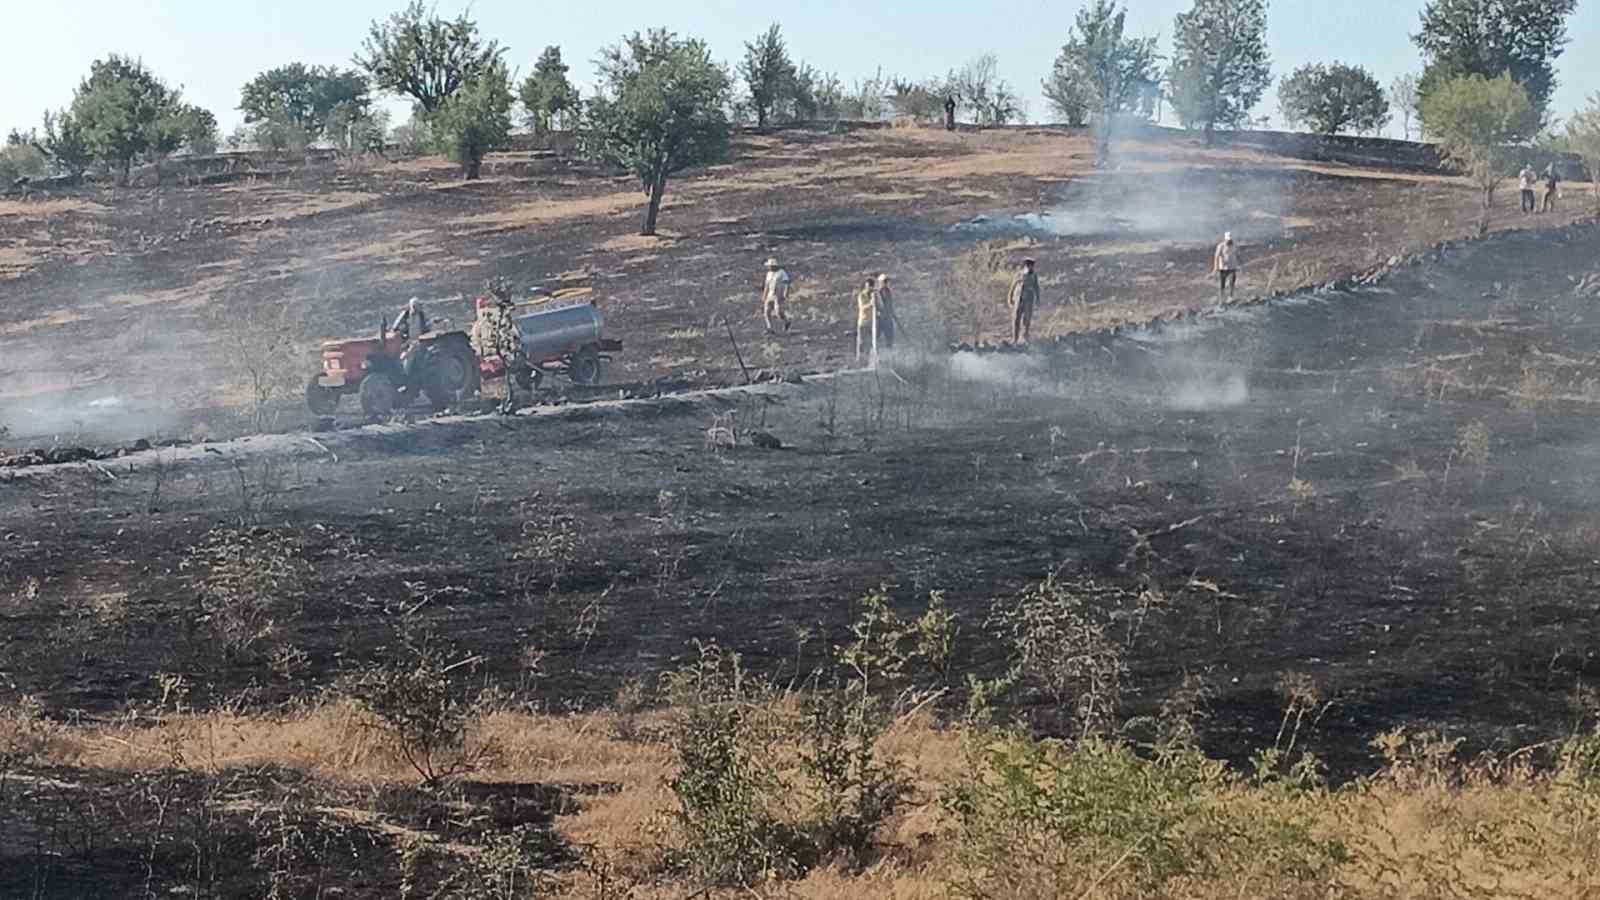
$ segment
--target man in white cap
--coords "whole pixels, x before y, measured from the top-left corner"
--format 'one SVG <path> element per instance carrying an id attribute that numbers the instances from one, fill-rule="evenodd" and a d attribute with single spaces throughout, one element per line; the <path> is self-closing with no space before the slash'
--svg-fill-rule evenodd
<path id="1" fill-rule="evenodd" d="M 396 319 L 391 330 L 399 334 L 403 339 L 407 339 L 424 334 L 430 329 L 429 321 L 418 297 L 413 297 L 408 302 L 406 306 Z"/>
<path id="2" fill-rule="evenodd" d="M 783 324 L 785 332 L 789 332 L 790 326 L 783 307 L 787 299 L 790 283 L 790 279 L 785 270 L 781 269 L 776 258 L 768 258 L 765 263 L 766 271 L 763 292 L 763 315 L 767 333 L 773 333 L 772 319 L 775 315 Z"/>
<path id="3" fill-rule="evenodd" d="M 1231 232 L 1226 232 L 1214 253 L 1212 271 L 1219 277 L 1219 287 L 1218 304 L 1219 308 L 1225 302 L 1232 302 L 1235 296 L 1238 272 L 1240 267 L 1239 254 Z"/>

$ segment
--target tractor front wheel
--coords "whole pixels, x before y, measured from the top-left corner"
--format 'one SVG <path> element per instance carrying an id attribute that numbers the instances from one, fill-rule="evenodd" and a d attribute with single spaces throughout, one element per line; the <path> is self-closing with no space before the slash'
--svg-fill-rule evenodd
<path id="1" fill-rule="evenodd" d="M 573 382 L 580 385 L 595 385 L 600 383 L 602 372 L 602 361 L 598 353 L 591 349 L 583 349 L 573 356 L 569 363 L 568 374 Z"/>
<path id="2" fill-rule="evenodd" d="M 336 390 L 320 385 L 320 375 L 312 378 L 306 388 L 305 395 L 307 406 L 311 413 L 318 417 L 326 417 L 334 415 L 338 404 L 340 393 Z"/>
<path id="3" fill-rule="evenodd" d="M 362 410 L 370 418 L 386 418 L 393 415 L 399 403 L 399 389 L 394 380 L 388 375 L 379 373 L 369 373 L 362 379 L 358 393 Z"/>

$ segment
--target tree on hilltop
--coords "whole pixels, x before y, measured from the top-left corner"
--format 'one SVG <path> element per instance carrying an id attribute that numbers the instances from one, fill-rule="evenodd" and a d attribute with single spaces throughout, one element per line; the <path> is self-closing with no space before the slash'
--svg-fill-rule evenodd
<path id="1" fill-rule="evenodd" d="M 749 90 L 751 107 L 756 115 L 758 128 L 765 129 L 774 109 L 794 91 L 797 70 L 789 55 L 779 25 L 775 23 L 753 42 L 746 43 L 746 55 L 738 68 Z"/>
<path id="2" fill-rule="evenodd" d="M 1091 114 L 1095 121 L 1101 159 L 1108 155 L 1116 121 L 1123 115 L 1139 111 L 1149 86 L 1157 80 L 1157 38 L 1133 38 L 1125 35 L 1126 10 L 1112 0 L 1095 0 L 1077 13 L 1076 21 L 1054 64 L 1051 75 L 1043 82 L 1044 92 L 1052 105 L 1073 124 L 1080 124 Z"/>
<path id="3" fill-rule="evenodd" d="M 1377 132 L 1390 120 L 1390 104 L 1375 77 L 1366 68 L 1337 63 L 1329 65 L 1310 64 L 1299 67 L 1279 85 L 1279 97 L 1282 114 L 1291 127 L 1304 127 L 1315 133 L 1329 135 L 1347 131 Z"/>
<path id="4" fill-rule="evenodd" d="M 1270 58 L 1266 42 L 1266 0 L 1195 0 L 1193 8 L 1175 18 L 1174 55 L 1167 76 L 1172 105 L 1185 127 L 1202 129 L 1209 145 L 1217 127 L 1236 128 L 1245 123 L 1271 81 Z"/>
<path id="5" fill-rule="evenodd" d="M 724 67 L 713 61 L 704 41 L 681 38 L 663 29 L 634 35 L 604 51 L 599 62 L 600 92 L 587 106 L 582 148 L 590 158 L 623 167 L 638 176 L 649 199 L 641 234 L 653 236 L 668 178 L 687 168 L 716 161 L 726 156 L 731 128 L 726 112 L 730 94 L 730 79 Z"/>
<path id="6" fill-rule="evenodd" d="M 392 15 L 387 22 L 372 21 L 362 52 L 355 55 L 354 62 L 366 71 L 376 89 L 411 97 L 427 115 L 432 115 L 458 90 L 473 80 L 504 53 L 496 41 L 485 41 L 479 37 L 476 22 L 464 12 L 452 20 L 442 19 L 424 5 L 423 0 L 413 0 L 405 9 Z"/>
<path id="7" fill-rule="evenodd" d="M 496 59 L 455 92 L 431 117 L 431 133 L 438 149 L 462 165 L 464 178 L 470 180 L 479 179 L 483 158 L 489 151 L 507 139 L 511 126 L 509 111 L 513 101 L 508 72 L 503 62 Z"/>
<path id="8" fill-rule="evenodd" d="M 1568 42 L 1566 22 L 1576 8 L 1577 0 L 1429 0 L 1421 14 L 1421 30 L 1411 37 L 1427 61 L 1419 88 L 1424 99 L 1444 83 L 1463 75 L 1477 75 L 1490 80 L 1505 72 L 1524 89 L 1543 122 L 1556 85 L 1555 64 Z"/>
<path id="9" fill-rule="evenodd" d="M 277 118 L 298 128 L 312 141 L 331 136 L 336 114 L 348 121 L 367 111 L 371 101 L 367 77 L 354 70 L 341 70 L 331 66 L 307 66 L 301 63 L 292 63 L 260 73 L 242 87 L 239 106 L 247 125 Z"/>
<path id="10" fill-rule="evenodd" d="M 556 117 L 566 115 L 577 110 L 580 102 L 578 89 L 568 79 L 569 68 L 563 61 L 560 47 L 550 46 L 545 49 L 536 63 L 533 71 L 523 82 L 520 88 L 520 97 L 534 131 L 541 134 L 551 130 Z"/>

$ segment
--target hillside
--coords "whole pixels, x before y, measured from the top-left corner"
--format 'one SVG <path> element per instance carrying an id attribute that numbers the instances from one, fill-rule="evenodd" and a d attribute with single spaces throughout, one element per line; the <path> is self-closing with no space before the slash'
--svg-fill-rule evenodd
<path id="1" fill-rule="evenodd" d="M 122 190 L 96 188 L 0 203 L 0 424 L 17 432 L 124 438 L 235 433 L 249 393 L 221 332 L 286 303 L 304 340 L 366 332 L 409 297 L 442 298 L 472 293 L 489 275 L 507 275 L 516 285 L 590 288 L 626 347 L 611 380 L 640 381 L 672 374 L 703 383 L 728 382 L 738 367 L 719 322 L 726 317 L 754 366 L 811 370 L 849 363 L 855 345 L 849 296 L 864 273 L 890 271 L 914 337 L 943 331 L 931 310 L 954 260 L 985 238 L 1038 256 L 1045 289 L 1042 328 L 1049 335 L 1171 315 L 1210 303 L 1209 252 L 1220 231 L 1233 230 L 1245 251 L 1244 297 L 1287 291 L 1371 268 L 1397 254 L 1471 231 L 1477 198 L 1462 182 L 1418 172 L 1413 153 L 1399 154 L 1393 170 L 1277 156 L 1264 149 L 1205 148 L 1186 135 L 1156 131 L 1124 144 L 1114 170 L 1094 170 L 1086 136 L 1037 128 L 962 134 L 895 128 L 743 135 L 729 163 L 679 179 L 669 192 L 659 239 L 635 235 L 643 200 L 632 181 L 549 154 L 515 153 L 492 156 L 483 182 L 463 183 L 443 160 L 293 167 L 212 184 Z M 777 254 L 796 280 L 794 332 L 778 341 L 763 338 L 755 294 L 763 258 Z M 1498 230 L 1565 221 L 1587 202 L 1572 192 L 1565 213 L 1552 219 L 1524 220 L 1507 196 L 1493 224 Z M 292 397 L 281 402 L 276 428 L 296 427 L 301 418 Z M 471 316 L 465 300 L 436 307 L 459 322 Z M 997 298 L 984 338 L 997 338 Z"/>

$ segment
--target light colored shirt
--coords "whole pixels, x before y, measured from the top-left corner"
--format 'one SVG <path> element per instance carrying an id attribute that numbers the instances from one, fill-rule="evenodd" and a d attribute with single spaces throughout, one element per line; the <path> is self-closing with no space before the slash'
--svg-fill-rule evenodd
<path id="1" fill-rule="evenodd" d="M 1214 263 L 1216 271 L 1232 271 L 1239 269 L 1239 261 L 1236 243 L 1221 242 L 1216 249 Z"/>
<path id="2" fill-rule="evenodd" d="M 1530 191 L 1534 190 L 1538 180 L 1535 172 L 1530 168 L 1524 168 L 1520 174 L 1520 185 L 1522 190 Z"/>
<path id="3" fill-rule="evenodd" d="M 781 269 L 770 270 L 766 275 L 763 296 L 764 300 L 775 300 L 782 301 L 786 299 L 790 283 L 790 279 L 785 270 Z"/>

